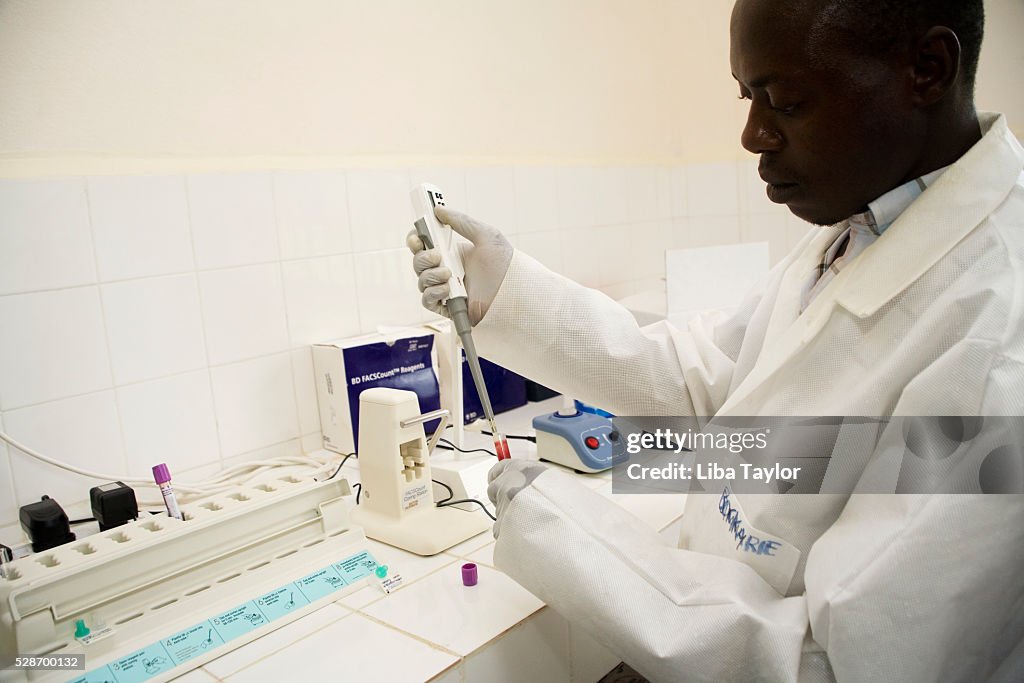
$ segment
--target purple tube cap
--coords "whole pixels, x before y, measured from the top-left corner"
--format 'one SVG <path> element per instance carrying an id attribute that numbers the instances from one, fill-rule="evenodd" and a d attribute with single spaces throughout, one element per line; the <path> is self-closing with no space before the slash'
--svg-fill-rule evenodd
<path id="1" fill-rule="evenodd" d="M 168 468 L 165 463 L 162 463 L 153 467 L 152 468 L 153 477 L 158 485 L 171 480 L 171 476 Z"/>
<path id="2" fill-rule="evenodd" d="M 462 575 L 462 579 L 464 586 L 473 586 L 477 584 L 478 578 L 478 569 L 476 564 L 472 563 L 467 563 L 462 565 L 461 569 Z"/>

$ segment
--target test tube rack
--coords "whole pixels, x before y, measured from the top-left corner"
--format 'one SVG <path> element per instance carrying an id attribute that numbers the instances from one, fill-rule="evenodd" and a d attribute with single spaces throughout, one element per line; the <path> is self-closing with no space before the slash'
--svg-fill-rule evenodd
<path id="1" fill-rule="evenodd" d="M 326 604 L 361 586 L 374 567 L 362 529 L 350 522 L 348 500 L 351 491 L 345 479 L 322 481 L 286 476 L 230 491 L 181 508 L 184 520 L 160 515 L 146 518 L 7 564 L 0 585 L 0 670 L 11 664 L 16 654 L 57 656 L 84 653 L 86 671 L 0 671 L 0 681 L 162 681 L 181 674 Z M 244 629 L 226 623 L 245 614 L 247 604 L 254 615 Z M 160 647 L 165 654 L 143 661 L 140 654 L 148 647 Z M 77 620 L 83 620 L 93 633 L 75 638 Z M 273 596 L 292 586 L 291 607 Z M 188 644 L 189 634 L 201 628 L 206 641 Z"/>

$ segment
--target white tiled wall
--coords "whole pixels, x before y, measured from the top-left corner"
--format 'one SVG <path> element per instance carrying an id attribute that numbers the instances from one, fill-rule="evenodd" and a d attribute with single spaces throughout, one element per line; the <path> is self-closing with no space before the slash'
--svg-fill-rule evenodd
<path id="1" fill-rule="evenodd" d="M 176 476 L 230 459 L 294 452 L 317 444 L 319 431 L 309 343 L 372 331 L 378 326 L 417 323 L 431 317 L 422 310 L 404 241 L 412 216 L 407 194 L 412 185 L 427 179 L 444 188 L 453 205 L 503 230 L 514 244 L 560 272 L 619 297 L 659 286 L 664 273 L 664 249 L 768 240 L 776 261 L 807 228 L 767 201 L 753 163 L 718 163 L 680 167 L 507 167 L 250 172 L 175 176 L 152 175 L 0 181 L 0 424 L 15 439 L 68 463 L 114 476 L 146 476 L 150 465 L 167 461 Z M 66 506 L 85 499 L 90 482 L 40 464 L 18 450 L 0 445 L 0 526 L 15 523 L 17 507 L 49 494 Z"/>

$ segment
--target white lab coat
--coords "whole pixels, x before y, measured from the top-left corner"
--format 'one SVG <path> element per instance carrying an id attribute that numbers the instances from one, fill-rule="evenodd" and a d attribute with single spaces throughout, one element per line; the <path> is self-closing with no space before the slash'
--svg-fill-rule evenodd
<path id="1" fill-rule="evenodd" d="M 1024 497 L 1013 495 L 733 495 L 749 527 L 795 548 L 783 567 L 724 543 L 718 495 L 689 495 L 678 549 L 670 546 L 637 519 L 554 469 L 515 496 L 501 522 L 495 556 L 498 566 L 653 681 L 1024 681 Z M 1024 152 L 1000 115 L 982 115 L 984 138 L 901 215 L 873 246 L 847 266 L 801 315 L 799 294 L 823 252 L 844 227 L 814 229 L 732 316 L 700 316 L 682 330 L 663 323 L 640 330 L 628 312 L 600 293 L 570 282 L 517 251 L 496 299 L 474 334 L 483 356 L 619 415 L 1023 415 L 1024 403 Z M 876 462 L 857 464 L 866 477 Z"/>

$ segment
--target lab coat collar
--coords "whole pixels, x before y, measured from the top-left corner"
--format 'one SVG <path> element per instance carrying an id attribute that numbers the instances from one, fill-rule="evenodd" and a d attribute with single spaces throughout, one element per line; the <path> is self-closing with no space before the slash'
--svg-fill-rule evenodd
<path id="1" fill-rule="evenodd" d="M 773 349 L 778 340 L 784 340 L 796 325 L 806 334 L 809 317 L 805 314 L 801 316 L 802 290 L 807 280 L 821 261 L 822 255 L 848 227 L 848 221 L 836 225 L 820 227 L 796 258 L 786 270 L 766 329 L 765 340 L 765 350 Z M 813 306 L 830 288 L 826 288 L 811 304 Z"/>
<path id="2" fill-rule="evenodd" d="M 821 312 L 830 307 L 824 305 L 829 298 L 860 318 L 869 317 L 900 292 L 906 289 L 971 232 L 1004 201 L 1018 180 L 1024 165 L 1024 150 L 1010 131 L 1004 116 L 997 114 L 981 114 L 980 119 L 984 134 L 981 140 L 947 170 L 915 201 L 906 209 L 873 245 L 845 268 L 830 285 L 808 309 L 807 314 L 816 308 Z M 900 254 L 899 267 L 893 268 L 893 253 Z"/>

